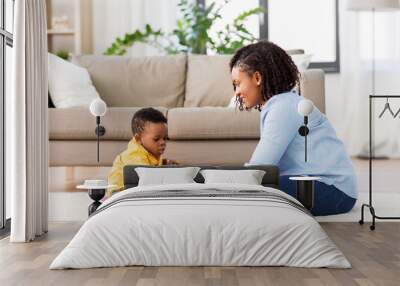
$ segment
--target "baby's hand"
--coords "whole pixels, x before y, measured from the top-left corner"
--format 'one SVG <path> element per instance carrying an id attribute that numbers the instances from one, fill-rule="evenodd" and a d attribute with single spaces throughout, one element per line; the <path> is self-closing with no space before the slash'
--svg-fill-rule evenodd
<path id="1" fill-rule="evenodd" d="M 164 165 L 179 165 L 179 164 L 178 162 L 174 160 L 164 159 L 163 162 Z"/>

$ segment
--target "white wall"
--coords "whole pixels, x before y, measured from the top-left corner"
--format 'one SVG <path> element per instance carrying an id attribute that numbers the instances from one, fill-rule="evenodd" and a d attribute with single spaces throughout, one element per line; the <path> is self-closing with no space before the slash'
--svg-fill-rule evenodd
<path id="1" fill-rule="evenodd" d="M 102 54 L 111 44 L 118 37 L 122 36 L 128 32 L 132 32 L 137 29 L 143 30 L 147 22 L 155 29 L 162 28 L 163 31 L 170 32 L 175 26 L 178 11 L 177 6 L 178 0 L 164 0 L 160 1 L 138 0 L 120 0 L 116 1 L 110 0 L 95 0 L 93 3 L 93 43 L 94 54 Z M 161 54 L 158 50 L 147 45 L 140 44 L 130 49 L 128 54 L 137 56 L 157 54 Z"/>
<path id="2" fill-rule="evenodd" d="M 355 155 L 361 154 L 366 155 L 368 151 L 368 110 L 369 96 L 372 92 L 372 63 L 375 58 L 375 94 L 400 94 L 400 35 L 400 11 L 380 11 L 375 14 L 375 26 L 373 26 L 372 12 L 363 12 L 347 11 L 346 6 L 346 0 L 339 0 L 340 38 L 341 70 L 339 74 L 327 74 L 326 79 L 326 91 L 327 113 L 328 117 L 334 126 L 340 138 L 342 138 L 350 154 Z M 377 155 L 393 157 L 400 157 L 400 118 L 394 119 L 388 116 L 378 119 L 378 115 L 382 109 L 386 100 L 377 100 L 373 110 L 375 151 Z M 400 100 L 391 100 L 395 110 L 400 109 Z M 372 36 L 373 27 L 375 27 L 375 42 Z M 376 46 L 373 54 L 373 42 Z"/>

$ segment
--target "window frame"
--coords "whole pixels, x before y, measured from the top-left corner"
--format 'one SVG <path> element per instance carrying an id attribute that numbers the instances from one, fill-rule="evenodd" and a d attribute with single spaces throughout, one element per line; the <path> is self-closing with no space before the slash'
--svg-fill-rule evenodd
<path id="1" fill-rule="evenodd" d="M 323 69 L 327 73 L 340 73 L 340 50 L 339 27 L 339 5 L 338 0 L 335 0 L 335 32 L 336 60 L 331 62 L 311 62 L 308 68 L 314 68 Z M 268 0 L 260 0 L 260 6 L 264 8 L 266 12 L 264 14 L 263 24 L 260 27 L 260 38 L 265 39 L 269 39 L 268 24 L 269 24 L 268 11 L 269 11 L 268 6 Z"/>
<path id="2" fill-rule="evenodd" d="M 335 32 L 336 60 L 331 62 L 311 62 L 308 68 L 312 68 L 323 69 L 327 73 L 340 73 L 340 52 L 339 29 L 339 5 L 338 0 L 335 0 Z M 269 39 L 269 31 L 268 27 L 269 21 L 268 13 L 269 9 L 268 8 L 268 0 L 259 0 L 259 5 L 265 9 L 265 11 L 263 19 L 263 23 L 260 23 L 260 39 Z M 203 5 L 205 8 L 205 0 L 196 0 L 198 5 Z"/>
<path id="3" fill-rule="evenodd" d="M 10 224 L 11 220 L 6 218 L 6 205 L 5 170 L 5 130 L 6 126 L 5 121 L 5 104 L 6 82 L 5 78 L 6 74 L 6 46 L 13 48 L 13 34 L 6 30 L 6 17 L 11 15 L 6 15 L 6 0 L 0 0 L 1 9 L 0 34 L 0 57 L 1 61 L 0 74 L 0 133 L 0 205 L 0 237 L 7 235 L 10 231 Z M 12 0 L 12 5 L 13 5 L 11 18 L 14 14 L 15 0 Z"/>

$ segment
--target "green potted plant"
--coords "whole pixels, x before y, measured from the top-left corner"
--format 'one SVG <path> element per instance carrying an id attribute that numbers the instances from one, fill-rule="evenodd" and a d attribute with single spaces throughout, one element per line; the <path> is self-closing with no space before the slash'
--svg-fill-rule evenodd
<path id="1" fill-rule="evenodd" d="M 55 53 L 58 57 L 59 57 L 67 61 L 69 60 L 70 54 L 67 50 L 60 50 Z"/>
<path id="2" fill-rule="evenodd" d="M 209 33 L 213 25 L 221 18 L 220 14 L 221 10 L 230 0 L 225 0 L 222 5 L 216 5 L 215 2 L 206 7 L 185 0 L 181 0 L 178 4 L 179 9 L 182 15 L 181 19 L 177 20 L 176 27 L 172 32 L 167 34 L 160 30 L 155 30 L 148 23 L 145 27 L 144 31 L 136 30 L 131 33 L 127 33 L 122 37 L 118 37 L 105 52 L 106 55 L 124 55 L 129 47 L 139 42 L 151 45 L 168 54 L 186 53 L 207 54 L 207 50 L 220 54 L 231 54 L 238 49 L 257 40 L 248 30 L 244 24 L 250 16 L 257 15 L 264 12 L 263 7 L 258 7 L 242 12 L 234 19 L 232 23 L 225 25 L 223 30 L 217 31 L 216 35 L 213 39 Z"/>

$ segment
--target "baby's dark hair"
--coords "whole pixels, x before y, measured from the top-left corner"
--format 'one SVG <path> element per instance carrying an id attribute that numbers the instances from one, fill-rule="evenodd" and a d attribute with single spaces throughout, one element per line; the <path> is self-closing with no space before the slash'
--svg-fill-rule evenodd
<path id="1" fill-rule="evenodd" d="M 262 79 L 261 90 L 262 98 L 266 101 L 273 96 L 281 93 L 290 91 L 297 86 L 300 88 L 300 75 L 296 65 L 294 63 L 290 56 L 281 48 L 273 43 L 268 41 L 259 41 L 259 42 L 242 47 L 235 53 L 230 62 L 230 70 L 237 67 L 251 75 L 255 72 L 260 72 Z M 240 110 L 246 109 L 240 97 L 236 97 L 236 102 Z M 260 106 L 259 105 L 255 107 L 260 110 Z"/>
<path id="2" fill-rule="evenodd" d="M 133 117 L 131 122 L 131 126 L 133 135 L 138 134 L 139 134 L 144 131 L 145 126 L 146 122 L 159 123 L 167 123 L 167 119 L 163 114 L 163 113 L 153 108 L 143 108 L 139 110 L 133 115 Z"/>

